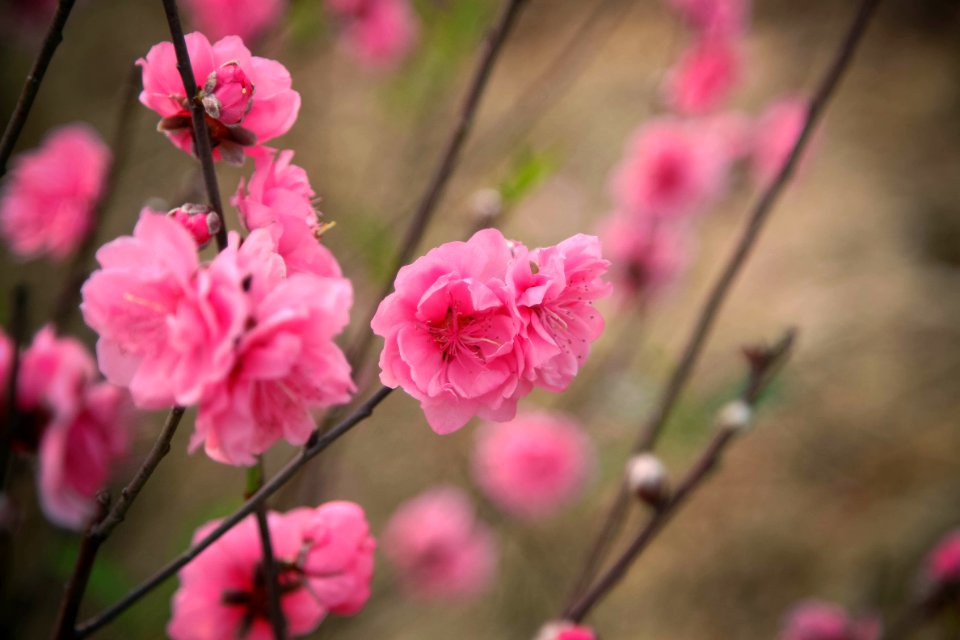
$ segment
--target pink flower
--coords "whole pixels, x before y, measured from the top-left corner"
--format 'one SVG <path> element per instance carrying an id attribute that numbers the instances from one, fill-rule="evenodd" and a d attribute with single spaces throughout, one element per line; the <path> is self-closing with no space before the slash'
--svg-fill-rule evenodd
<path id="1" fill-rule="evenodd" d="M 169 211 L 165 214 L 173 219 L 182 226 L 191 234 L 199 249 L 205 248 L 220 229 L 220 218 L 209 206 L 200 204 L 187 203 Z M 152 210 L 147 209 L 147 213 L 159 213 Z"/>
<path id="2" fill-rule="evenodd" d="M 592 450 L 588 439 L 571 419 L 560 415 L 544 413 L 528 413 L 519 416 L 510 422 L 486 425 L 479 431 L 473 457 L 474 476 L 478 485 L 492 502 L 515 517 L 532 520 L 550 515 L 577 495 L 583 487 L 591 466 Z"/>
<path id="3" fill-rule="evenodd" d="M 458 489 L 440 486 L 402 504 L 392 516 L 383 534 L 384 552 L 394 567 L 405 590 L 413 596 L 429 599 L 464 599 L 479 595 L 492 585 L 496 568 L 496 555 L 495 542 L 491 531 L 475 518 L 473 510 L 466 495 Z"/>
<path id="4" fill-rule="evenodd" d="M 663 118 L 650 122 L 639 129 L 628 144 L 625 156 L 616 170 L 611 185 L 614 200 L 622 211 L 640 216 L 664 218 L 688 216 L 703 212 L 724 193 L 727 184 L 730 158 L 727 152 L 719 146 L 717 136 L 705 135 L 705 130 L 692 124 L 669 118 Z"/>
<path id="5" fill-rule="evenodd" d="M 251 230 L 265 228 L 269 230 L 290 273 L 304 272 L 327 277 L 340 277 L 341 270 L 334 256 L 318 241 L 323 229 L 319 222 L 319 215 L 314 206 L 316 194 L 310 184 L 306 172 L 299 166 L 292 164 L 293 150 L 260 155 L 255 160 L 255 169 L 249 181 L 242 180 L 231 202 L 240 212 L 244 225 Z"/>
<path id="6" fill-rule="evenodd" d="M 783 98 L 774 102 L 765 110 L 756 123 L 753 138 L 751 165 L 752 176 L 757 184 L 761 186 L 769 184 L 779 173 L 786 162 L 803 128 L 808 112 L 809 102 L 801 98 Z M 810 156 L 810 145 L 800 160 L 799 169 L 803 169 L 804 164 Z"/>
<path id="7" fill-rule="evenodd" d="M 407 56 L 417 41 L 419 30 L 418 20 L 409 0 L 327 0 L 327 7 L 344 21 L 341 39 L 345 48 L 363 64 L 376 68 L 386 68 L 394 66 Z"/>
<path id="8" fill-rule="evenodd" d="M 541 628 L 535 640 L 597 640 L 597 636 L 593 630 L 585 626 L 580 626 L 570 622 L 565 621 L 549 622 Z"/>
<path id="9" fill-rule="evenodd" d="M 669 74 L 663 89 L 666 104 L 674 111 L 686 115 L 700 115 L 711 112 L 722 104 L 740 81 L 742 63 L 735 45 L 729 41 L 721 39 L 706 39 L 697 43 L 683 55 Z"/>
<path id="10" fill-rule="evenodd" d="M 931 552 L 925 562 L 923 577 L 926 584 L 934 591 L 942 591 L 946 589 L 955 589 L 960 586 L 960 530 L 955 530 L 944 537 Z"/>
<path id="11" fill-rule="evenodd" d="M 841 608 L 829 603 L 818 601 L 810 601 L 798 605 L 788 616 L 780 635 L 780 640 L 879 640 L 882 627 L 879 620 L 874 617 L 867 617 L 857 620 L 852 618 Z"/>
<path id="12" fill-rule="evenodd" d="M 524 322 L 522 342 L 526 361 L 526 376 L 533 382 L 551 391 L 564 391 L 587 359 L 591 345 L 600 335 L 604 326 L 603 318 L 593 306 L 593 301 L 608 296 L 611 286 L 602 280 L 610 264 L 601 257 L 600 242 L 596 237 L 578 234 L 557 245 L 529 252 L 522 246 L 516 247 L 511 277 L 517 300 L 517 305 Z"/>
<path id="13" fill-rule="evenodd" d="M 675 282 L 687 265 L 690 253 L 682 226 L 666 224 L 635 216 L 617 212 L 609 216 L 601 226 L 600 235 L 602 239 L 604 254 L 610 258 L 615 285 L 614 289 L 625 302 L 638 297 L 646 298 L 662 292 Z"/>
<path id="14" fill-rule="evenodd" d="M 724 37 L 741 36 L 747 31 L 750 14 L 750 0 L 668 0 L 669 4 L 674 8 L 689 25 L 704 35 Z"/>
<path id="15" fill-rule="evenodd" d="M 286 8 L 286 0 L 186 0 L 182 3 L 190 16 L 194 26 L 208 37 L 215 40 L 231 35 L 237 36 L 245 41 L 254 41 L 279 22 Z"/>
<path id="16" fill-rule="evenodd" d="M 291 636 L 304 636 L 315 630 L 329 612 L 348 616 L 362 608 L 369 596 L 375 544 L 361 508 L 350 502 L 331 502 L 314 509 L 297 509 L 286 514 L 268 513 L 268 521 L 281 595 L 281 607 Z M 218 640 L 226 637 L 265 640 L 273 637 L 269 617 L 269 606 L 264 579 L 262 547 L 255 518 L 251 516 L 232 529 L 180 571 L 180 587 L 174 595 L 172 603 L 173 613 L 166 632 L 175 640 Z M 220 523 L 214 520 L 198 529 L 193 542 L 200 540 Z"/>
<path id="17" fill-rule="evenodd" d="M 0 230 L 14 252 L 24 258 L 43 255 L 62 260 L 76 249 L 90 230 L 96 206 L 102 192 L 111 157 L 109 150 L 93 130 L 84 124 L 74 124 L 58 128 L 49 134 L 38 149 L 19 155 L 15 160 L 0 201 Z"/>
<path id="18" fill-rule="evenodd" d="M 241 465 L 253 464 L 256 455 L 264 451 L 281 438 L 298 445 L 305 443 L 315 426 L 309 411 L 347 402 L 355 388 L 350 376 L 350 367 L 333 338 L 347 325 L 353 295 L 350 282 L 344 278 L 294 274 L 284 280 L 268 273 L 257 274 L 252 267 L 269 261 L 273 246 L 265 231 L 254 231 L 239 250 L 235 251 L 236 236 L 231 235 L 231 248 L 218 255 L 207 272 L 212 279 L 231 280 L 248 291 L 247 311 L 241 318 L 245 331 L 237 338 L 221 341 L 231 352 L 216 382 L 208 386 L 199 397 L 200 403 L 191 449 L 204 443 L 207 454 L 218 461 Z M 260 258 L 249 254 L 257 243 L 262 244 Z"/>
<path id="19" fill-rule="evenodd" d="M 143 88 L 139 101 L 162 116 L 159 128 L 164 131 L 175 145 L 188 152 L 193 152 L 191 120 L 186 100 L 201 92 L 201 99 L 207 98 L 207 121 L 216 160 L 222 158 L 238 164 L 243 162 L 243 151 L 286 133 L 295 122 L 300 106 L 300 95 L 291 89 L 291 79 L 286 67 L 273 60 L 252 56 L 239 37 L 227 36 L 212 45 L 202 33 L 194 32 L 185 36 L 194 75 L 200 86 L 185 91 L 176 66 L 176 56 L 171 42 L 163 42 L 156 45 L 138 63 L 143 69 Z M 218 117 L 210 116 L 212 110 Z"/>
<path id="20" fill-rule="evenodd" d="M 517 400 L 531 389 L 531 384 L 520 376 L 524 370 L 523 346 L 519 337 L 522 321 L 514 300 L 514 294 L 505 281 L 511 253 L 506 241 L 499 231 L 488 229 L 476 233 L 469 241 L 445 243 L 400 270 L 395 282 L 395 291 L 382 301 L 371 324 L 374 333 L 385 338 L 385 345 L 380 357 L 381 380 L 384 385 L 402 388 L 420 402 L 430 426 L 440 435 L 460 429 L 473 415 L 500 422 L 515 416 Z"/>

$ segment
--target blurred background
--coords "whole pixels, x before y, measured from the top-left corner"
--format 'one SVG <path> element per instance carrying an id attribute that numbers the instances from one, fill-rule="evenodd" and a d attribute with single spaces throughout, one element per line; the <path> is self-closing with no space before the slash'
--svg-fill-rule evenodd
<path id="1" fill-rule="evenodd" d="M 887 0 L 826 117 L 816 155 L 777 207 L 664 437 L 659 453 L 677 477 L 707 441 L 713 412 L 735 393 L 745 373 L 739 346 L 776 338 L 788 326 L 800 330 L 796 352 L 760 410 L 755 430 L 733 447 L 720 470 L 642 557 L 625 581 L 590 619 L 605 640 L 652 639 L 772 638 L 793 602 L 814 596 L 893 617 L 912 588 L 919 559 L 933 543 L 960 520 L 960 7 L 952 0 Z M 459 167 L 420 250 L 462 236 L 474 222 L 474 193 L 493 186 L 508 196 L 503 232 L 531 246 L 553 244 L 576 232 L 591 232 L 612 207 L 606 184 L 632 130 L 661 110 L 658 87 L 689 38 L 674 16 L 655 0 L 530 0 L 497 66 Z M 320 208 L 337 226 L 324 237 L 357 289 L 356 319 L 366 310 L 389 268 L 398 239 L 439 158 L 483 35 L 498 10 L 494 0 L 424 0 L 415 4 L 423 26 L 417 50 L 395 71 L 368 71 L 343 52 L 320 0 L 293 0 L 286 18 L 253 51 L 286 64 L 304 101 L 299 120 L 277 146 L 293 148 L 322 198 Z M 362 615 L 328 619 L 312 638 L 529 639 L 543 621 L 557 616 L 623 469 L 628 449 L 691 328 L 697 308 L 756 197 L 756 188 L 741 180 L 733 194 L 697 225 L 693 263 L 674 288 L 648 305 L 641 317 L 606 303 L 607 330 L 567 397 L 534 392 L 521 407 L 559 407 L 583 421 L 599 457 L 589 487 L 577 502 L 546 522 L 523 526 L 482 505 L 481 515 L 497 528 L 501 576 L 492 592 L 468 604 L 411 602 L 397 591 L 389 567 L 378 554 L 373 596 Z M 277 509 L 342 497 L 363 504 L 377 535 L 397 504 L 436 484 L 455 484 L 475 493 L 468 468 L 474 428 L 440 438 L 431 433 L 415 401 L 397 392 L 369 420 L 319 458 L 271 503 Z M 99 557 L 80 618 L 113 602 L 187 545 L 196 526 L 228 513 L 242 502 L 244 472 L 186 452 L 193 413 L 189 412 L 172 451 Z M 132 62 L 168 35 L 160 2 L 79 1 L 18 148 L 32 148 L 53 127 L 82 119 L 109 139 Z M 810 92 L 847 27 L 855 2 L 756 0 L 746 47 L 746 78 L 732 102 L 752 115 L 778 95 Z M 0 626 L 6 638 L 45 638 L 77 550 L 78 536 L 53 528 L 36 508 L 30 460 L 16 462 L 11 492 L 23 510 Z M 194 164 L 155 131 L 156 115 L 138 105 L 127 142 L 130 151 L 99 242 L 130 232 L 147 199 L 175 200 L 196 187 Z M 2 318 L 15 282 L 29 284 L 31 328 L 42 325 L 54 302 L 59 267 L 43 261 L 22 263 L 6 252 L 0 255 Z M 0 27 L 0 114 L 10 113 L 42 35 L 9 20 Z M 95 637 L 161 638 L 176 581 L 170 581 Z M 162 414 L 144 416 L 130 459 L 114 473 L 115 487 L 129 477 L 155 437 Z M 918 638 L 960 638 L 960 620 L 942 619 Z M 219 169 L 225 200 L 252 167 Z M 268 474 L 278 469 L 294 449 L 279 445 L 267 455 Z M 92 346 L 94 336 L 75 315 L 69 330 Z"/>

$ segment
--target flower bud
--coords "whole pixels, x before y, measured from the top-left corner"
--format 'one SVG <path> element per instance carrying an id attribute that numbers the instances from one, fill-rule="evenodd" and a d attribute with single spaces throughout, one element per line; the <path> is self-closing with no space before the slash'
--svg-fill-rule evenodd
<path id="1" fill-rule="evenodd" d="M 752 420 L 752 409 L 749 404 L 741 399 L 739 399 L 728 403 L 717 413 L 716 427 L 721 430 L 728 430 L 736 432 L 744 432 L 750 428 Z"/>
<path id="2" fill-rule="evenodd" d="M 657 507 L 663 504 L 669 496 L 666 469 L 655 455 L 648 453 L 642 453 L 632 457 L 628 462 L 626 471 L 627 477 L 627 483 L 631 491 L 642 500 L 653 507 Z"/>
<path id="3" fill-rule="evenodd" d="M 580 626 L 568 621 L 552 621 L 545 624 L 540 630 L 534 640 L 597 640 L 597 636 L 593 630 L 584 626 Z"/>
<path id="4" fill-rule="evenodd" d="M 471 207 L 479 223 L 486 225 L 490 224 L 499 216 L 503 209 L 503 200 L 500 190 L 493 188 L 484 188 L 475 192 L 471 198 Z"/>
<path id="5" fill-rule="evenodd" d="M 199 249 L 204 248 L 217 233 L 220 229 L 220 217 L 206 205 L 188 203 L 171 210 L 166 214 L 175 220 L 189 232 L 197 244 Z"/>
<path id="6" fill-rule="evenodd" d="M 207 114 L 228 126 L 240 124 L 245 116 L 252 106 L 254 87 L 236 61 L 231 61 L 223 64 L 209 75 L 203 88 L 201 101 Z"/>

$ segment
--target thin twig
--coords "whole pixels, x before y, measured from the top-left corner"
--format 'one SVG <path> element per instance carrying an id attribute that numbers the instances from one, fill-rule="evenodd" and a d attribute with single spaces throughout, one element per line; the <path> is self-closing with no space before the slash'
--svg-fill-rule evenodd
<path id="1" fill-rule="evenodd" d="M 74 636 L 74 628 L 77 618 L 82 597 L 90 578 L 97 552 L 101 543 L 102 539 L 90 534 L 95 526 L 106 516 L 109 505 L 109 495 L 102 493 L 97 496 L 98 506 L 98 512 L 92 520 L 82 540 L 77 560 L 70 578 L 66 586 L 52 637 L 55 640 L 72 640 Z"/>
<path id="2" fill-rule="evenodd" d="M 28 116 L 39 90 L 43 78 L 57 48 L 62 41 L 64 28 L 76 0 L 60 0 L 57 9 L 40 50 L 28 75 L 14 110 L 0 140 L 0 177 L 4 176 L 7 170 L 7 165 L 14 148 L 23 130 Z"/>
<path id="3" fill-rule="evenodd" d="M 256 517 L 263 555 L 263 577 L 269 605 L 269 615 L 274 635 L 274 640 L 285 640 L 287 636 L 286 629 L 286 622 L 281 605 L 279 586 L 277 572 L 267 513 L 267 507 L 265 501 L 256 506 Z M 264 475 L 264 468 L 262 456 L 258 456 L 256 465 L 248 470 L 248 484 L 245 498 L 248 498 L 262 488 Z"/>
<path id="4" fill-rule="evenodd" d="M 728 444 L 742 431 L 745 425 L 734 426 L 721 422 L 717 432 L 704 451 L 688 472 L 668 501 L 657 509 L 628 547 L 594 585 L 581 598 L 567 606 L 563 618 L 579 623 L 598 602 L 614 588 L 625 575 L 635 560 L 693 492 L 715 468 Z M 794 334 L 791 330 L 774 347 L 753 349 L 746 351 L 750 369 L 748 381 L 738 400 L 753 410 L 763 391 L 789 355 L 794 339 Z"/>
<path id="5" fill-rule="evenodd" d="M 308 447 L 304 448 L 259 490 L 231 515 L 221 521 L 219 525 L 205 537 L 182 553 L 108 609 L 78 627 L 76 638 L 86 637 L 106 625 L 124 611 L 176 573 L 227 532 L 256 510 L 256 508 L 288 482 L 308 462 L 339 438 L 372 414 L 374 409 L 394 391 L 387 387 L 381 387 L 377 392 L 334 427 L 320 437 Z"/>
<path id="6" fill-rule="evenodd" d="M 686 344 L 650 417 L 641 430 L 633 448 L 634 453 L 650 450 L 655 444 L 696 365 L 722 306 L 750 254 L 769 215 L 791 178 L 813 132 L 850 63 L 880 0 L 863 0 L 832 62 L 820 83 L 807 112 L 802 129 L 783 166 L 756 203 L 731 254 L 713 285 L 702 307 Z M 606 554 L 623 521 L 628 493 L 621 488 L 619 496 L 610 507 L 600 533 L 594 540 L 581 573 L 575 581 L 577 585 L 586 584 Z"/>
<path id="7" fill-rule="evenodd" d="M 219 252 L 227 246 L 227 231 L 212 153 L 211 142 L 205 118 L 204 106 L 195 98 L 199 87 L 195 80 L 183 31 L 180 21 L 176 0 L 163 0 L 164 7 L 177 59 L 177 65 L 184 87 L 185 95 L 192 115 L 194 148 L 201 165 L 210 207 L 218 216 L 220 223 L 216 236 L 216 242 Z"/>
<path id="8" fill-rule="evenodd" d="M 397 273 L 411 258 L 424 234 L 458 162 L 461 151 L 474 121 L 477 110 L 496 61 L 521 9 L 528 0 L 506 0 L 498 19 L 487 35 L 484 47 L 472 77 L 453 130 L 446 144 L 439 163 L 408 227 L 383 289 L 363 318 L 360 328 L 361 336 L 350 351 L 350 361 L 356 371 L 365 359 L 373 340 L 373 334 L 367 330 L 380 302 L 392 291 L 394 279 Z"/>
<path id="9" fill-rule="evenodd" d="M 97 234 L 116 192 L 119 176 L 126 164 L 131 138 L 131 125 L 136 109 L 140 75 L 139 67 L 133 66 L 123 89 L 117 114 L 117 119 L 111 143 L 111 159 L 108 172 L 103 184 L 103 189 L 92 213 L 92 221 L 82 243 L 75 253 L 64 279 L 64 285 L 58 297 L 52 319 L 55 326 L 62 328 L 68 321 L 71 315 L 78 307 L 79 292 L 88 275 L 88 264 L 96 246 Z"/>

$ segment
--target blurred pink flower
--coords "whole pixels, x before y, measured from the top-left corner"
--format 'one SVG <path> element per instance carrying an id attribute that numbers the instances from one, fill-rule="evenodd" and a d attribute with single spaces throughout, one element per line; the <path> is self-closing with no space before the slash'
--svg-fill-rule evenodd
<path id="1" fill-rule="evenodd" d="M 667 0 L 669 5 L 680 13 L 681 17 L 692 27 L 704 35 L 720 37 L 743 36 L 748 29 L 750 16 L 750 0 Z"/>
<path id="2" fill-rule="evenodd" d="M 667 76 L 663 89 L 665 102 L 673 111 L 686 115 L 701 115 L 711 112 L 723 104 L 740 81 L 742 72 L 742 63 L 735 43 L 724 39 L 704 39 L 696 43 L 692 48 L 685 52 Z"/>
<path id="3" fill-rule="evenodd" d="M 167 212 L 166 215 L 172 218 L 182 226 L 191 234 L 199 249 L 206 247 L 220 229 L 220 219 L 214 211 L 207 205 L 186 203 Z M 147 208 L 148 213 L 161 213 Z"/>
<path id="4" fill-rule="evenodd" d="M 19 155 L 15 159 L 0 200 L 0 230 L 14 253 L 26 258 L 45 254 L 60 261 L 73 252 L 84 239 L 92 224 L 94 211 L 102 191 L 111 156 L 110 151 L 93 129 L 83 124 L 73 124 L 58 128 L 49 133 L 39 148 Z"/>
<path id="5" fill-rule="evenodd" d="M 803 98 L 789 97 L 779 99 L 770 104 L 757 121 L 753 133 L 751 168 L 753 178 L 759 186 L 766 186 L 778 175 L 790 154 L 799 137 L 806 119 L 809 106 L 809 102 Z M 798 165 L 798 170 L 802 170 L 810 158 L 811 148 L 809 143 Z"/>
<path id="6" fill-rule="evenodd" d="M 402 504 L 391 517 L 383 533 L 384 552 L 395 569 L 404 588 L 411 595 L 427 599 L 467 599 L 481 594 L 492 586 L 496 568 L 496 547 L 492 532 L 482 523 L 476 520 L 472 507 L 466 495 L 458 489 L 450 487 L 440 487 L 428 491 Z"/>
<path id="7" fill-rule="evenodd" d="M 670 118 L 663 118 L 646 123 L 636 132 L 627 145 L 625 156 L 615 171 L 611 185 L 613 199 L 620 209 L 630 214 L 660 218 L 683 217 L 701 213 L 722 196 L 726 189 L 730 165 L 730 156 L 720 145 L 717 136 L 707 135 L 704 129 L 694 124 Z"/>
<path id="8" fill-rule="evenodd" d="M 543 626 L 534 640 L 598 640 L 594 631 L 588 627 L 577 625 L 571 622 L 563 621 L 549 622 Z"/>
<path id="9" fill-rule="evenodd" d="M 327 7 L 343 21 L 341 40 L 344 47 L 362 63 L 373 68 L 388 68 L 396 65 L 409 54 L 416 43 L 419 32 L 419 21 L 409 0 L 327 0 Z"/>
<path id="10" fill-rule="evenodd" d="M 302 508 L 283 514 L 271 512 L 267 516 L 281 593 L 281 606 L 291 637 L 305 636 L 315 630 L 329 612 L 348 616 L 362 608 L 369 596 L 375 544 L 361 508 L 350 502 L 331 502 L 314 509 Z M 171 619 L 166 631 L 173 640 L 219 640 L 223 638 L 245 638 L 249 640 L 267 640 L 273 637 L 269 616 L 262 551 L 256 520 L 251 516 L 232 529 L 179 572 L 180 586 L 173 598 Z M 194 542 L 199 541 L 218 525 L 218 520 L 200 527 L 194 535 Z"/>
<path id="11" fill-rule="evenodd" d="M 335 257 L 317 238 L 322 229 L 314 203 L 316 196 L 304 169 L 292 163 L 293 151 L 285 150 L 278 152 L 269 152 L 256 157 L 254 171 L 248 182 L 242 179 L 231 202 L 239 210 L 244 225 L 250 230 L 267 228 L 277 245 L 277 251 L 284 259 L 289 273 L 303 272 L 321 276 L 338 277 L 342 274 Z"/>
<path id="12" fill-rule="evenodd" d="M 212 280 L 231 280 L 247 291 L 248 309 L 239 319 L 245 325 L 243 334 L 222 343 L 231 350 L 230 365 L 220 369 L 221 376 L 202 393 L 191 450 L 203 443 L 207 454 L 217 461 L 246 466 L 255 462 L 255 455 L 264 451 L 281 438 L 296 445 L 304 444 L 316 426 L 309 411 L 347 402 L 355 389 L 346 358 L 333 339 L 348 324 L 353 289 L 345 278 L 297 274 L 284 278 L 256 271 L 270 262 L 273 246 L 266 231 L 257 230 L 236 250 L 237 236 L 231 234 L 231 244 L 200 276 L 209 273 Z"/>
<path id="13" fill-rule="evenodd" d="M 711 138 L 711 143 L 729 158 L 731 162 L 746 159 L 752 152 L 754 123 L 750 117 L 740 111 L 725 111 L 698 119 L 698 126 L 702 135 Z"/>
<path id="14" fill-rule="evenodd" d="M 614 290 L 623 301 L 627 302 L 639 297 L 648 298 L 662 292 L 675 282 L 690 261 L 690 252 L 683 225 L 673 225 L 619 212 L 615 212 L 605 219 L 600 230 L 604 253 L 612 262 L 611 275 L 615 283 Z"/>
<path id="15" fill-rule="evenodd" d="M 582 489 L 592 464 L 593 451 L 589 441 L 578 425 L 566 416 L 546 413 L 529 413 L 518 415 L 513 421 L 497 424 L 486 424 L 478 433 L 473 458 L 474 476 L 478 485 L 492 502 L 513 516 L 531 520 L 549 516 L 576 496 Z"/>
<path id="16" fill-rule="evenodd" d="M 183 4 L 197 30 L 202 32 L 209 38 L 217 40 L 230 35 L 237 36 L 245 41 L 254 41 L 279 22 L 286 8 L 287 0 L 184 0 Z"/>
<path id="17" fill-rule="evenodd" d="M 960 530 L 956 530 L 944 536 L 930 553 L 925 562 L 923 578 L 929 587 L 936 591 L 960 587 Z"/>
<path id="18" fill-rule="evenodd" d="M 867 617 L 858 620 L 851 617 L 841 608 L 833 604 L 819 601 L 809 601 L 799 605 L 789 613 L 779 636 L 780 640 L 879 640 L 882 628 L 879 618 Z"/>
<path id="19" fill-rule="evenodd" d="M 296 121 L 301 101 L 299 93 L 291 89 L 291 77 L 286 68 L 276 61 L 251 55 L 238 36 L 226 36 L 212 45 L 202 33 L 194 32 L 185 36 L 196 82 L 200 85 L 185 92 L 176 64 L 176 57 L 172 43 L 162 42 L 152 47 L 145 57 L 136 62 L 143 68 L 143 90 L 140 95 L 140 102 L 163 117 L 159 126 L 177 147 L 193 153 L 192 128 L 186 93 L 192 97 L 207 86 L 212 74 L 229 73 L 228 86 L 219 88 L 230 106 L 226 120 L 211 117 L 209 104 L 206 117 L 216 159 L 224 159 L 238 164 L 243 162 L 244 152 L 252 153 L 256 146 L 287 132 Z M 243 88 L 250 86 L 253 98 L 249 111 L 245 111 Z M 218 88 L 218 75 L 212 75 L 214 96 Z M 246 112 L 241 124 L 236 123 L 238 110 Z M 211 96 L 204 90 L 201 98 Z"/>
<path id="20" fill-rule="evenodd" d="M 498 230 L 487 229 L 476 233 L 468 242 L 450 242 L 434 249 L 399 271 L 395 283 L 395 291 L 382 301 L 371 324 L 374 333 L 385 338 L 385 345 L 380 357 L 381 381 L 390 388 L 399 386 L 420 402 L 430 426 L 440 435 L 458 430 L 474 415 L 499 422 L 515 416 L 517 400 L 531 390 L 531 384 L 520 377 L 524 370 L 523 345 L 518 337 L 522 324 L 512 292 L 505 281 L 511 253 L 506 241 Z"/>
<path id="21" fill-rule="evenodd" d="M 554 246 L 528 251 L 522 246 L 516 247 L 510 276 L 523 322 L 522 341 L 526 362 L 525 376 L 537 385 L 552 391 L 564 391 L 588 358 L 591 344 L 602 334 L 604 320 L 592 303 L 610 294 L 611 286 L 602 280 L 610 263 L 602 258 L 599 239 L 579 233 Z"/>

